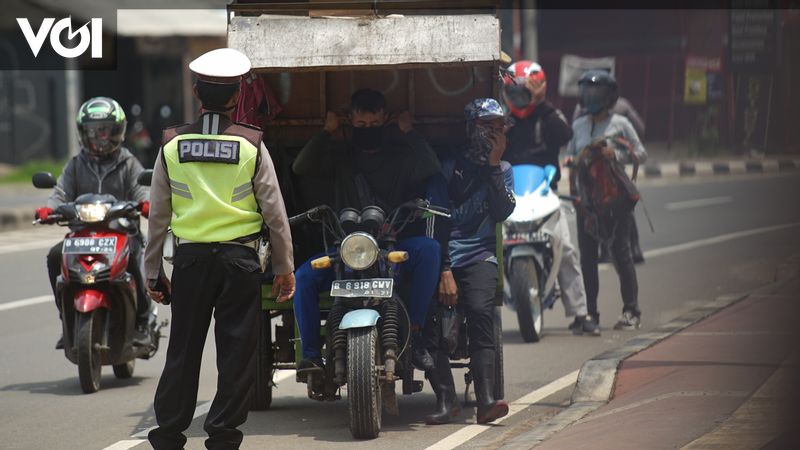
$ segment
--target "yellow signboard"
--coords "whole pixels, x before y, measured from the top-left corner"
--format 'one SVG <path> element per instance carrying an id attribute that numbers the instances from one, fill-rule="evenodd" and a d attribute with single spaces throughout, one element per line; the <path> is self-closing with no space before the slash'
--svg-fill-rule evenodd
<path id="1" fill-rule="evenodd" d="M 705 104 L 707 100 L 707 81 L 705 69 L 700 68 L 686 67 L 685 78 L 684 102 L 690 104 Z"/>

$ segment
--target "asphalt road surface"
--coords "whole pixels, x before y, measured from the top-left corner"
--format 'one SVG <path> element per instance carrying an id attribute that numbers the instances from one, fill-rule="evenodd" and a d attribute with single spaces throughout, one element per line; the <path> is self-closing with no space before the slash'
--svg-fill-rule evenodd
<path id="1" fill-rule="evenodd" d="M 560 303 L 545 314 L 546 335 L 539 344 L 526 344 L 521 339 L 513 311 L 503 310 L 505 357 L 506 400 L 512 403 L 512 415 L 496 426 L 475 426 L 474 407 L 466 407 L 457 423 L 435 427 L 425 426 L 422 417 L 434 407 L 435 397 L 428 385 L 422 393 L 399 397 L 400 417 L 384 415 L 384 427 L 378 442 L 353 440 L 347 427 L 347 402 L 320 403 L 307 399 L 304 385 L 296 384 L 292 372 L 278 372 L 272 411 L 252 412 L 243 428 L 246 437 L 242 448 L 365 448 L 379 445 L 386 449 L 492 447 L 556 414 L 566 406 L 578 370 L 587 359 L 717 297 L 754 288 L 772 281 L 777 266 L 789 256 L 800 253 L 800 174 L 647 182 L 641 188 L 656 230 L 652 234 L 639 206 L 637 212 L 642 244 L 647 261 L 638 268 L 643 327 L 635 332 L 621 332 L 611 329 L 621 310 L 618 280 L 611 266 L 601 267 L 600 309 L 602 337 L 576 337 L 568 332 Z M 77 368 L 53 347 L 60 332 L 56 309 L 49 291 L 44 262 L 47 249 L 60 240 L 63 231 L 54 226 L 0 233 L 0 412 L 0 441 L 4 449 L 148 449 L 142 433 L 154 425 L 152 401 L 165 353 L 166 340 L 155 359 L 137 362 L 134 378 L 117 381 L 109 368 L 105 368 L 100 392 L 86 396 L 78 385 Z M 188 431 L 187 449 L 203 449 L 202 420 L 215 390 L 214 344 L 209 334 L 201 378 L 197 417 Z M 462 372 L 456 371 L 457 389 L 463 389 Z M 160 307 L 161 316 L 169 318 L 169 309 Z"/>

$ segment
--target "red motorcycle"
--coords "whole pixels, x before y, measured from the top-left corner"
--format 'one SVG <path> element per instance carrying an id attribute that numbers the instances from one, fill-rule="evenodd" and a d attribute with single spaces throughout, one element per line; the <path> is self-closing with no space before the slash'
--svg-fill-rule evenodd
<path id="1" fill-rule="evenodd" d="M 148 359 L 156 353 L 161 335 L 161 329 L 167 322 L 158 323 L 156 307 L 152 306 L 148 326 L 151 344 L 146 346 L 133 345 L 137 304 L 137 280 L 126 269 L 131 256 L 130 242 L 140 230 L 138 225 L 140 213 L 137 202 L 118 201 L 111 194 L 82 194 L 73 202 L 63 204 L 44 220 L 37 219 L 34 224 L 56 224 L 70 228 L 63 241 L 61 271 L 56 284 L 57 301 L 61 308 L 65 357 L 78 366 L 81 389 L 86 393 L 99 391 L 102 365 L 111 365 L 117 378 L 129 378 L 133 375 L 136 359 Z M 56 181 L 50 173 L 38 173 L 33 176 L 33 185 L 38 188 L 54 188 Z"/>

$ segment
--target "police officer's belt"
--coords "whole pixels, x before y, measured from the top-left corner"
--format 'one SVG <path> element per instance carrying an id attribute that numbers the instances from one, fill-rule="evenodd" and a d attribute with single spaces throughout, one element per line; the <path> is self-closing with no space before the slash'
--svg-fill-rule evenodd
<path id="1" fill-rule="evenodd" d="M 253 240 L 248 242 L 230 241 L 218 242 L 198 242 L 180 238 L 176 238 L 177 244 L 179 246 L 185 244 L 229 244 L 240 245 L 258 250 L 258 239 Z"/>

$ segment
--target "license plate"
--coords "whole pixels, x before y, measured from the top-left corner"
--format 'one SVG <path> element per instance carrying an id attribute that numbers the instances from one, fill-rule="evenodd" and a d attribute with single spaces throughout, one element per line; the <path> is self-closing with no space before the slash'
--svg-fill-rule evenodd
<path id="1" fill-rule="evenodd" d="M 531 242 L 540 243 L 544 243 L 549 241 L 550 239 L 549 235 L 543 232 L 539 231 L 531 233 L 529 238 Z"/>
<path id="2" fill-rule="evenodd" d="M 368 297 L 391 298 L 393 290 L 393 279 L 389 278 L 378 278 L 376 279 L 346 280 L 337 280 L 333 281 L 330 294 L 333 297 L 357 298 L 364 297 Z"/>
<path id="3" fill-rule="evenodd" d="M 84 254 L 107 253 L 114 253 L 116 248 L 117 241 L 117 237 L 77 237 L 75 238 L 68 238 L 64 240 L 62 250 L 63 254 Z"/>

